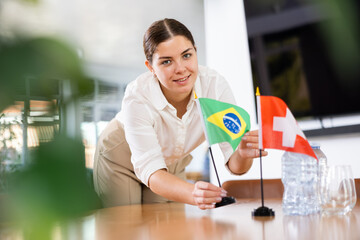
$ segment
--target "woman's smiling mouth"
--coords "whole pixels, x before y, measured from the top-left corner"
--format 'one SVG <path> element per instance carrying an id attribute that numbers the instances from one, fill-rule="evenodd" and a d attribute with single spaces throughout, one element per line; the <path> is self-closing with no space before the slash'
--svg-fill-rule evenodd
<path id="1" fill-rule="evenodd" d="M 187 76 L 186 77 L 175 80 L 172 81 L 176 82 L 183 82 L 187 80 L 190 76 L 191 75 Z"/>

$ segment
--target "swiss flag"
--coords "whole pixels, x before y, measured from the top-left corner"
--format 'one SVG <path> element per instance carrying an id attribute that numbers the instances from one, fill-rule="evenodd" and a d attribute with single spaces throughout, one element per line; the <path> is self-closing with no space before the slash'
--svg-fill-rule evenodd
<path id="1" fill-rule="evenodd" d="M 317 158 L 304 134 L 298 125 L 296 120 L 287 106 L 284 101 L 279 98 L 271 96 L 258 96 L 258 110 L 261 109 L 259 112 L 259 125 L 261 125 L 259 134 L 260 136 L 259 141 L 260 149 L 270 148 L 305 154 L 315 158 Z"/>

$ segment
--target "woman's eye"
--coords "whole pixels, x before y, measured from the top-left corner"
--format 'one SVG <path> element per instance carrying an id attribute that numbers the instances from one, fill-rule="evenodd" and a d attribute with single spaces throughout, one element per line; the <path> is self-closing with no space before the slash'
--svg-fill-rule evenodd
<path id="1" fill-rule="evenodd" d="M 183 56 L 185 59 L 190 58 L 192 54 L 188 53 Z"/>
<path id="2" fill-rule="evenodd" d="M 170 64 L 171 61 L 170 60 L 166 60 L 161 63 L 162 65 L 166 65 Z"/>

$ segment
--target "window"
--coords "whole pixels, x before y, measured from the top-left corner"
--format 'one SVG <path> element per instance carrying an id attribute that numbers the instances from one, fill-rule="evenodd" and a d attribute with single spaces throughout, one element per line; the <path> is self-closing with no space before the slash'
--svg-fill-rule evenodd
<path id="1" fill-rule="evenodd" d="M 114 82 L 95 79 L 95 87 L 93 95 L 88 97 L 81 100 L 81 109 L 82 115 L 81 130 L 85 149 L 86 167 L 91 168 L 93 167 L 93 159 L 95 151 L 97 140 L 100 134 L 110 120 L 114 118 L 116 114 L 120 111 L 123 95 L 127 84 L 120 82 Z"/>
<path id="2" fill-rule="evenodd" d="M 53 91 L 50 98 L 37 95 L 36 80 L 29 78 L 21 89 L 19 88 L 17 100 L 14 104 L 8 107 L 0 113 L 0 191 L 6 191 L 8 184 L 8 178 L 13 172 L 30 162 L 29 153 L 43 142 L 51 141 L 60 129 L 60 110 L 59 105 L 60 95 L 59 88 L 60 82 L 53 79 Z"/>

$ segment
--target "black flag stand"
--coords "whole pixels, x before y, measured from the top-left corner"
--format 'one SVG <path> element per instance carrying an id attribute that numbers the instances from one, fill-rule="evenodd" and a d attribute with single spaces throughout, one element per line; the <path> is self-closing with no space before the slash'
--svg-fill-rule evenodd
<path id="1" fill-rule="evenodd" d="M 261 177 L 260 181 L 261 185 L 261 196 L 262 206 L 259 207 L 252 212 L 252 216 L 256 217 L 261 216 L 275 216 L 275 212 L 271 209 L 265 206 L 264 205 L 263 185 L 262 168 L 262 156 L 261 149 L 259 149 L 260 153 L 260 173 Z"/>
<path id="2" fill-rule="evenodd" d="M 226 197 L 222 197 L 222 198 L 221 202 L 216 203 L 215 206 L 216 208 L 219 207 L 231 204 L 236 202 L 234 197 L 228 196 Z M 212 152 L 211 148 L 209 145 L 209 150 L 212 161 L 216 175 L 219 187 L 221 187 L 221 185 L 218 174 L 215 163 Z"/>

